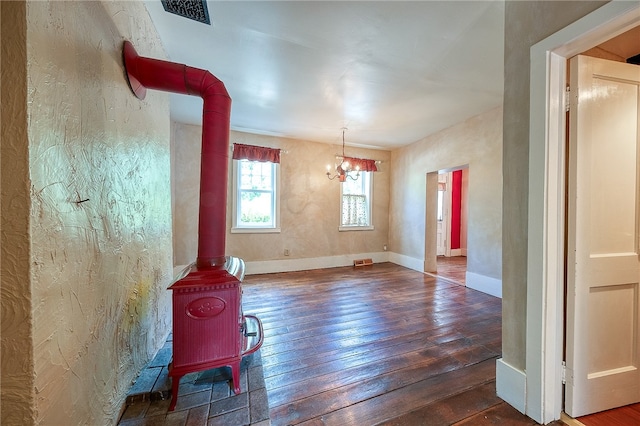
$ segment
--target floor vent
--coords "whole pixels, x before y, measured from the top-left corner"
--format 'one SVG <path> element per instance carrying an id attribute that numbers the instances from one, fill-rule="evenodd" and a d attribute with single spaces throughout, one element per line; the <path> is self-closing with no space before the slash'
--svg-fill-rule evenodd
<path id="1" fill-rule="evenodd" d="M 367 266 L 372 265 L 373 263 L 372 259 L 368 258 L 369 259 L 362 259 L 354 260 L 354 267 Z"/>
<path id="2" fill-rule="evenodd" d="M 163 6 L 165 11 L 180 16 L 199 22 L 210 25 L 209 15 L 206 1 L 202 0 L 160 0 Z"/>

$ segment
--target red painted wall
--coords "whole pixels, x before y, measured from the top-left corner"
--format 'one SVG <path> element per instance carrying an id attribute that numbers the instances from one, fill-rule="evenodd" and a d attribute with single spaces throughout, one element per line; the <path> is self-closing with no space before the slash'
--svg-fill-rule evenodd
<path id="1" fill-rule="evenodd" d="M 452 193 L 451 216 L 451 249 L 460 249 L 461 221 L 461 211 L 462 189 L 462 170 L 457 170 L 452 173 L 452 182 L 451 189 Z"/>

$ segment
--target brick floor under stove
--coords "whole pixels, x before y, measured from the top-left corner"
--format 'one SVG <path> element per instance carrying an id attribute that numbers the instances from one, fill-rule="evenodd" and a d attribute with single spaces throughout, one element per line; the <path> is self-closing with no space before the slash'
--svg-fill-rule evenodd
<path id="1" fill-rule="evenodd" d="M 128 393 L 125 408 L 118 425 L 122 426 L 161 425 L 189 426 L 240 425 L 265 426 L 270 425 L 268 403 L 261 358 L 259 351 L 244 358 L 241 365 L 241 394 L 235 395 L 230 387 L 231 370 L 227 367 L 187 374 L 181 378 L 177 405 L 173 412 L 168 411 L 171 395 L 171 380 L 168 376 L 168 366 L 172 356 L 172 341 L 171 336 L 141 373 Z"/>

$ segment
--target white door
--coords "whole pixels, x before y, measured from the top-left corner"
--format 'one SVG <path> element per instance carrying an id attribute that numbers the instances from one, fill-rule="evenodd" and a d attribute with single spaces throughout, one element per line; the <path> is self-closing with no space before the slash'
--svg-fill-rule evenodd
<path id="1" fill-rule="evenodd" d="M 640 185 L 638 137 L 640 121 L 639 110 L 640 66 L 580 56 L 571 60 L 571 102 L 570 113 L 567 284 L 567 311 L 565 412 L 575 417 L 640 401 L 640 324 L 639 191 Z"/>
<path id="2" fill-rule="evenodd" d="M 448 214 L 451 196 L 448 187 L 449 177 L 450 173 L 438 173 L 438 202 L 437 225 L 437 256 L 447 255 L 447 248 L 449 241 L 449 234 L 448 227 L 449 214 Z"/>

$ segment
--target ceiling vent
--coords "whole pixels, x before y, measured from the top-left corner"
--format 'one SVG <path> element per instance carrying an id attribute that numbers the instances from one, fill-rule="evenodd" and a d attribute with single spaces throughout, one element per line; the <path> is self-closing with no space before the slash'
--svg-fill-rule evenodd
<path id="1" fill-rule="evenodd" d="M 161 0 L 163 6 L 165 11 L 171 13 L 196 21 L 210 25 L 210 20 L 206 1 L 202 0 Z"/>

